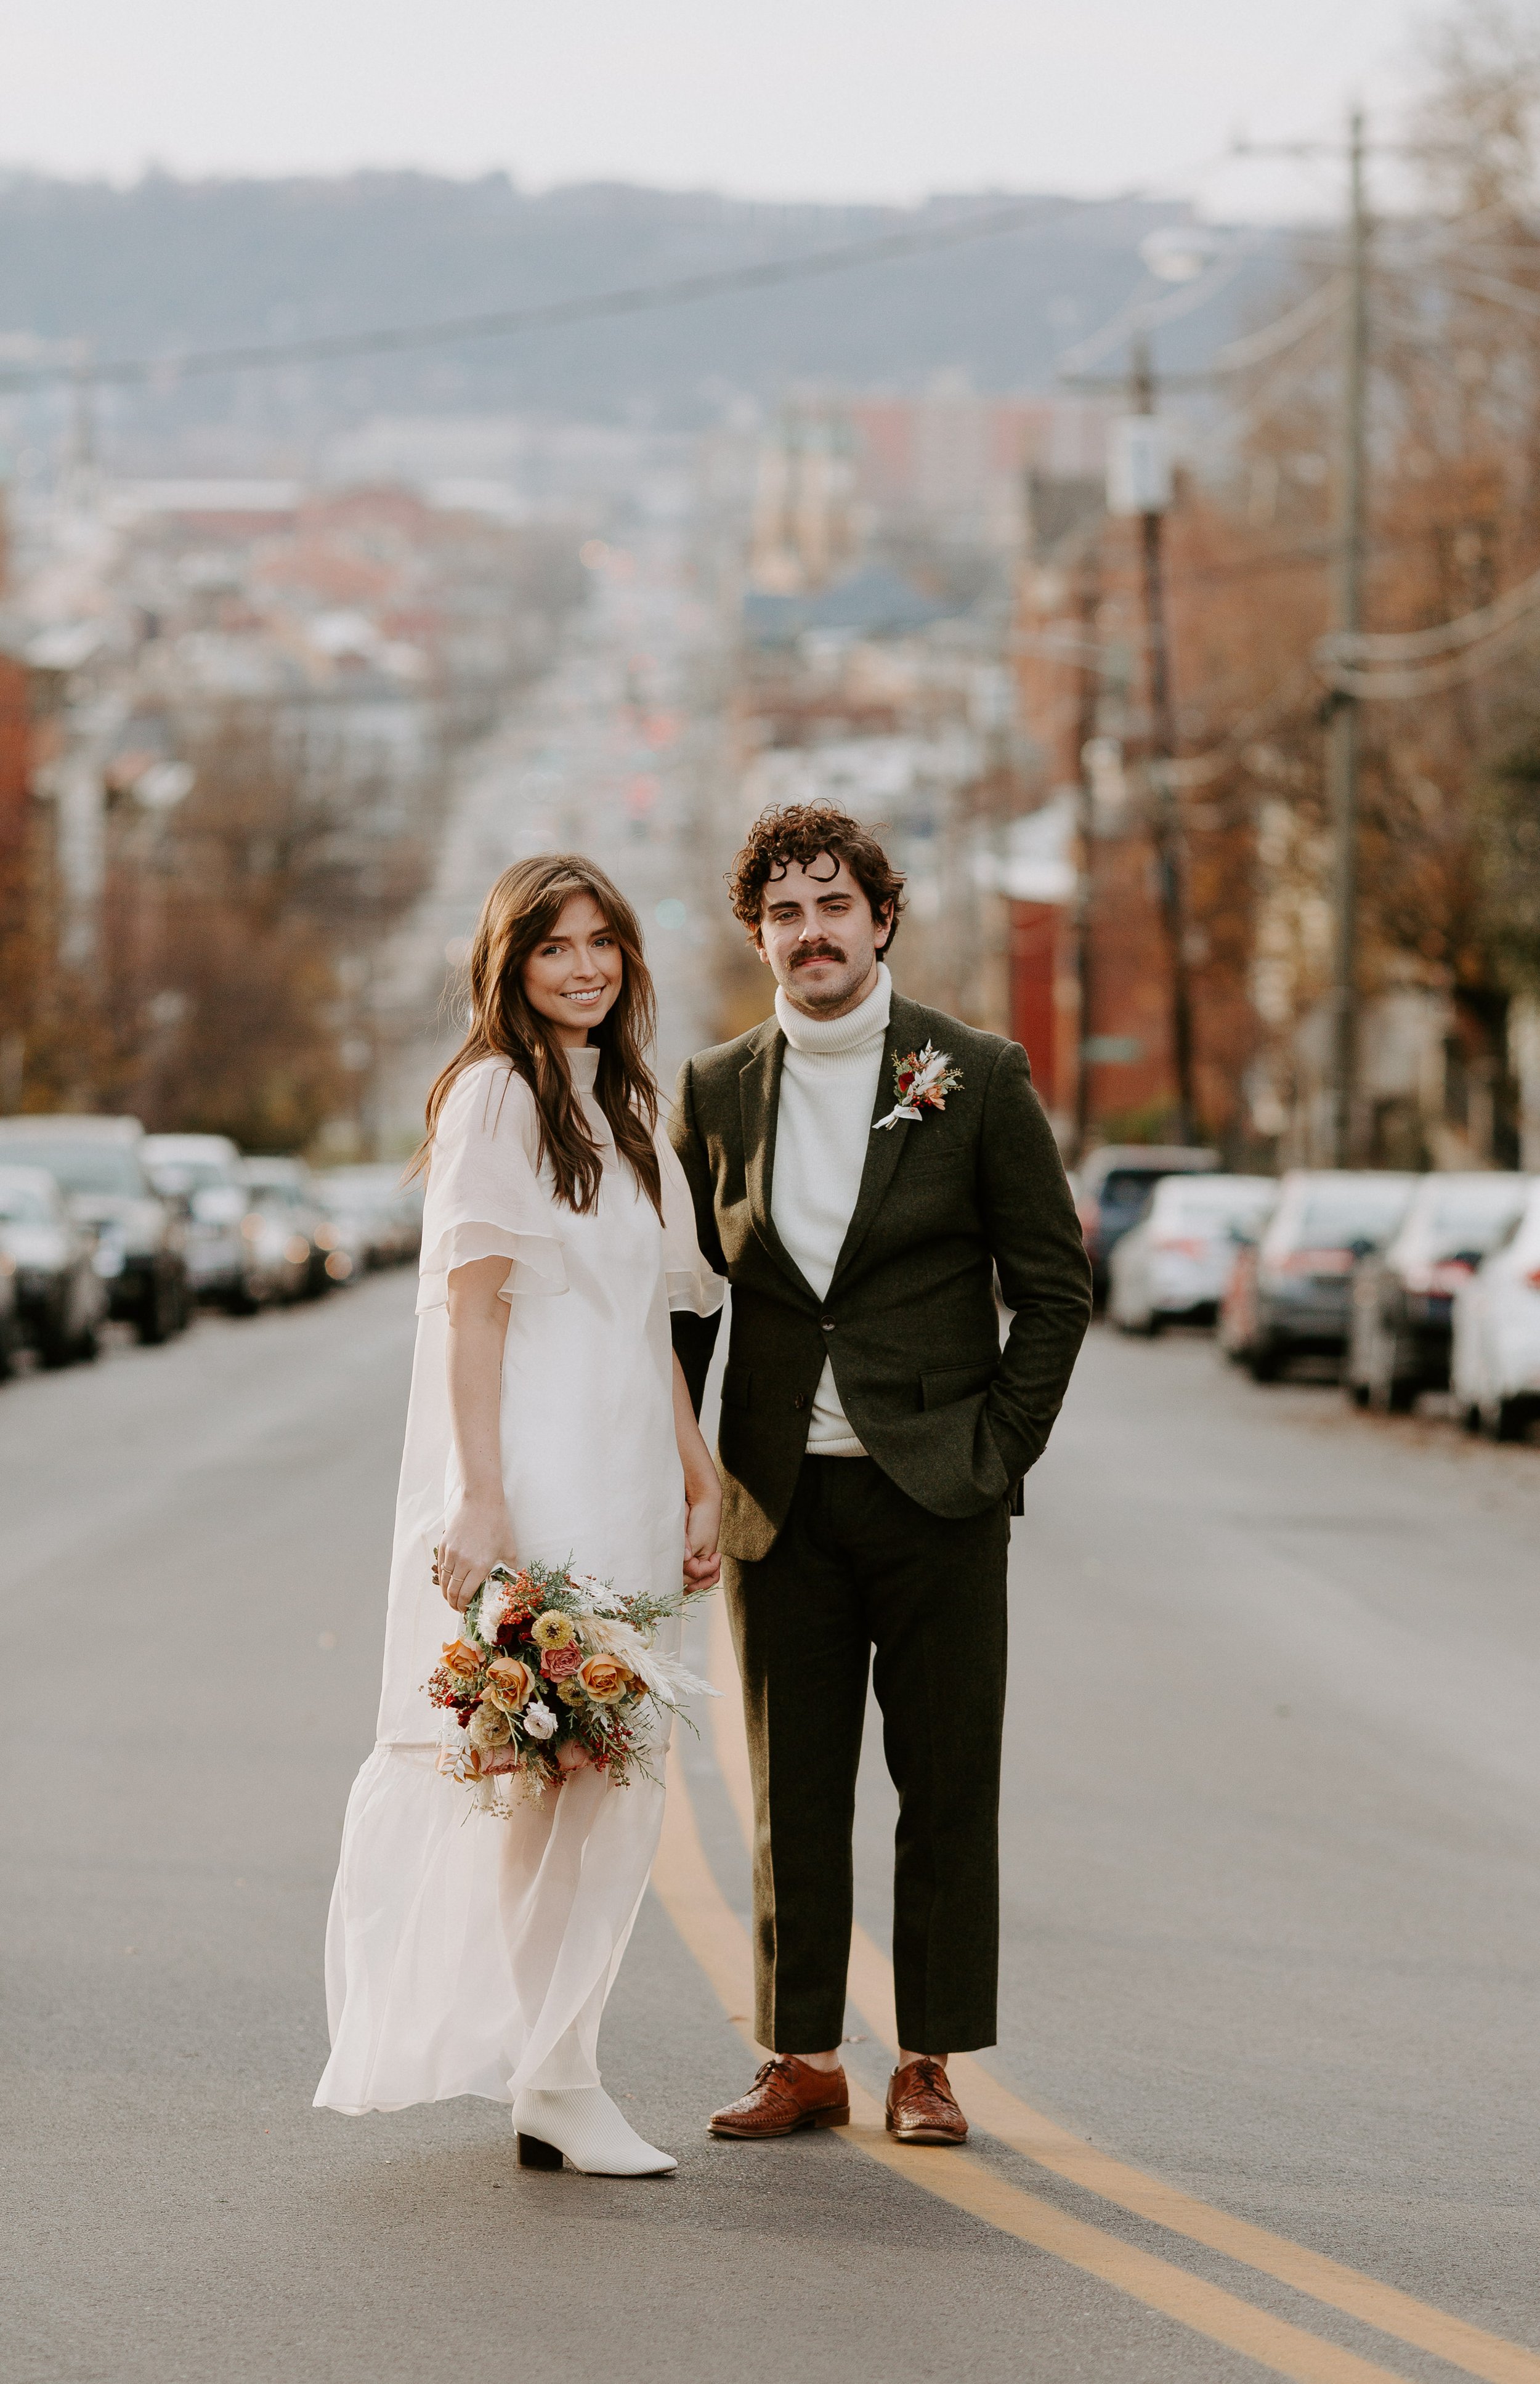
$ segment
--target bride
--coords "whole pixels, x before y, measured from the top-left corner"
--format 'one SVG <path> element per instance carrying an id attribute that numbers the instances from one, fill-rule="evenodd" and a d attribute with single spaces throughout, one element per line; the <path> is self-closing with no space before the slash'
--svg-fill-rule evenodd
<path id="1" fill-rule="evenodd" d="M 670 1346 L 669 1309 L 713 1313 L 724 1291 L 699 1254 L 690 1196 L 657 1115 L 657 1090 L 646 1062 L 655 1008 L 636 914 L 607 877 L 581 857 L 528 859 L 504 871 L 487 897 L 470 958 L 470 1031 L 430 1093 L 417 1339 L 397 1509 L 377 1743 L 351 1791 L 328 1930 L 326 1967 L 331 2052 L 315 2103 L 352 2114 L 471 2093 L 512 2103 L 521 2163 L 615 2175 L 658 2174 L 677 2164 L 636 2135 L 599 2082 L 598 2025 L 643 1894 L 662 1824 L 663 1787 L 643 1776 L 619 1787 L 586 1764 L 507 1818 L 466 1814 L 466 1790 L 436 1769 L 437 1719 L 425 1689 L 447 1632 L 494 1564 L 570 1563 L 626 1594 L 708 1587 L 716 1580 L 721 1490 Z M 662 1727 L 650 1766 L 662 1774 Z"/>

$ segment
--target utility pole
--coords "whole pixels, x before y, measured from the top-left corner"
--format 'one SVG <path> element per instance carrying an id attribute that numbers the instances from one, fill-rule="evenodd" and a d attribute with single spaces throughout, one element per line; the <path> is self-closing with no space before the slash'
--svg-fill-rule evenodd
<path id="1" fill-rule="evenodd" d="M 1333 849 L 1334 945 L 1329 1159 L 1337 1168 L 1350 1165 L 1359 1155 L 1357 976 L 1359 707 L 1358 698 L 1339 689 L 1334 696 L 1328 735 L 1328 787 Z M 1354 108 L 1348 127 L 1349 212 L 1348 233 L 1348 284 L 1343 327 L 1337 490 L 1337 565 L 1335 627 L 1351 634 L 1361 629 L 1365 521 L 1368 319 L 1364 118 Z"/>
<path id="2" fill-rule="evenodd" d="M 1187 1144 L 1196 1129 L 1191 997 L 1186 946 L 1186 893 L 1181 829 L 1174 769 L 1176 740 L 1164 598 L 1162 542 L 1163 505 L 1148 503 L 1138 514 L 1141 580 L 1150 726 L 1149 765 L 1152 805 L 1151 819 L 1162 920 L 1169 950 L 1170 1029 L 1175 1091 L 1174 1139 Z M 1141 333 L 1131 345 L 1130 409 L 1136 416 L 1152 417 L 1156 412 L 1154 374 L 1147 340 Z"/>
<path id="3" fill-rule="evenodd" d="M 1075 613 L 1082 644 L 1075 714 L 1074 776 L 1078 863 L 1074 916 L 1077 1012 L 1074 1156 L 1078 1162 L 1087 1153 L 1091 1120 L 1092 1068 L 1086 1050 L 1094 1031 L 1094 922 L 1096 826 L 1088 751 L 1097 731 L 1101 673 L 1090 649 L 1097 630 L 1100 602 L 1100 553 L 1093 538 L 1078 558 Z"/>

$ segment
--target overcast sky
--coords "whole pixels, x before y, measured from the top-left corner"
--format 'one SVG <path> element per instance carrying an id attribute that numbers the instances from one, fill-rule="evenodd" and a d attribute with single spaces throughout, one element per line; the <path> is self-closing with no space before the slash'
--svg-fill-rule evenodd
<path id="1" fill-rule="evenodd" d="M 1135 185 L 1189 192 L 1219 214 L 1290 213 L 1335 204 L 1337 177 L 1327 168 L 1217 164 L 1236 128 L 1273 137 L 1335 129 L 1350 91 L 1387 108 L 1408 88 L 1407 58 L 1426 7 L 1409 0 L 0 0 L 0 164 L 130 179 L 151 161 L 180 173 L 329 171 L 361 166 L 419 166 L 462 174 L 503 168 L 529 186 L 605 177 L 762 196 L 898 199 L 991 186 L 1099 194 Z"/>

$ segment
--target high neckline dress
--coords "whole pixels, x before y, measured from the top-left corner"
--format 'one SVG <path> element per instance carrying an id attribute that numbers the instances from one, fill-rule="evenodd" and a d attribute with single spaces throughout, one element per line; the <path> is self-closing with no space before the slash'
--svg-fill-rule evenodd
<path id="1" fill-rule="evenodd" d="M 314 2101 L 350 2115 L 470 2093 L 510 2103 L 520 2091 L 595 2084 L 599 2022 L 645 1889 L 662 1824 L 663 1787 L 640 1776 L 620 1788 L 587 1768 L 507 1818 L 468 1811 L 468 1791 L 435 1769 L 439 1720 L 425 1685 L 457 1620 L 431 1582 L 432 1554 L 458 1482 L 446 1384 L 448 1273 L 488 1256 L 508 1260 L 502 1412 L 503 1472 L 519 1558 L 574 1566 L 624 1591 L 675 1592 L 681 1582 L 685 1499 L 673 1424 L 670 1309 L 714 1313 L 725 1288 L 699 1254 L 689 1190 L 664 1133 L 655 1138 L 663 1181 L 663 1222 L 620 1158 L 593 1091 L 599 1054 L 592 1046 L 568 1054 L 575 1086 L 604 1161 L 597 1210 L 580 1216 L 556 1202 L 528 1086 L 503 1062 L 478 1062 L 455 1080 L 436 1129 L 426 1191 L 416 1346 L 396 1515 L 377 1742 L 350 1794 L 325 1949 L 331 2053 Z M 662 1773 L 662 1726 L 652 1765 Z"/>

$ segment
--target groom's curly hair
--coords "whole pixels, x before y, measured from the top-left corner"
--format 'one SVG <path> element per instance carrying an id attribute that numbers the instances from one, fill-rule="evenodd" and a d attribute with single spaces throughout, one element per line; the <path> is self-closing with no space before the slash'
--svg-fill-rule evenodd
<path id="1" fill-rule="evenodd" d="M 820 857 L 846 863 L 865 895 L 875 921 L 891 918 L 883 957 L 890 953 L 904 904 L 904 876 L 895 870 L 878 838 L 854 818 L 826 801 L 769 806 L 754 822 L 728 875 L 729 899 L 734 913 L 752 939 L 758 941 L 765 888 L 782 876 L 790 863 L 810 868 Z"/>

